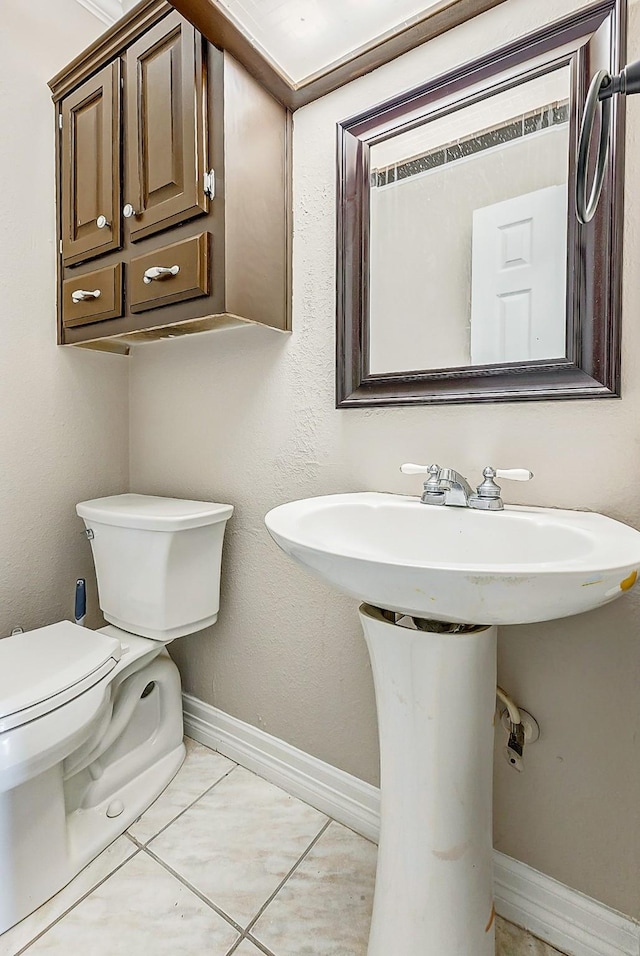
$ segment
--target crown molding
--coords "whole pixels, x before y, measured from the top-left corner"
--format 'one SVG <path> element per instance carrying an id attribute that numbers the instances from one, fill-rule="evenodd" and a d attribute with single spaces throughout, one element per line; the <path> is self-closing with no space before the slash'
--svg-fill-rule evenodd
<path id="1" fill-rule="evenodd" d="M 295 110 L 384 64 L 423 43 L 500 4 L 506 0 L 436 0 L 424 13 L 400 25 L 396 29 L 376 38 L 357 50 L 298 82 L 294 82 L 264 50 L 258 48 L 252 38 L 221 4 L 221 0 L 140 0 L 132 7 L 133 0 L 76 0 L 84 7 L 110 27 L 90 48 L 49 83 L 57 101 L 87 75 L 88 62 L 93 72 L 106 62 L 105 57 L 117 55 L 119 41 L 132 30 L 148 26 L 175 7 L 210 43 L 227 51 L 273 96 L 291 111 Z"/>
<path id="2" fill-rule="evenodd" d="M 168 0 L 141 0 L 134 8 L 127 12 L 114 23 L 49 82 L 53 100 L 57 102 L 84 81 L 120 54 L 126 46 L 174 9 Z M 117 0 L 76 0 L 88 9 L 99 4 L 113 4 Z"/>
<path id="3" fill-rule="evenodd" d="M 116 21 L 122 17 L 124 13 L 123 4 L 120 0 L 77 0 L 77 2 L 104 23 L 109 26 L 113 25 Z"/>
<path id="4" fill-rule="evenodd" d="M 317 72 L 295 82 L 283 72 L 282 68 L 263 50 L 259 50 L 246 30 L 222 5 L 222 0 L 171 0 L 172 5 L 213 44 L 222 47 L 238 60 L 271 94 L 288 108 L 293 111 L 335 90 L 354 79 L 364 75 L 427 41 L 504 2 L 504 0 L 437 0 L 423 13 L 405 22 Z"/>

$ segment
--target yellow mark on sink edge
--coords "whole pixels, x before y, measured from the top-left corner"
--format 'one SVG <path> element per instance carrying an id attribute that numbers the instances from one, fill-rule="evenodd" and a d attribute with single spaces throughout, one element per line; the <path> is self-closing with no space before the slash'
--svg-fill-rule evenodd
<path id="1" fill-rule="evenodd" d="M 620 583 L 620 589 L 623 591 L 627 591 L 631 589 L 635 584 L 638 578 L 638 571 L 634 570 L 631 574 Z"/>
<path id="2" fill-rule="evenodd" d="M 485 933 L 488 933 L 491 929 L 495 919 L 496 915 L 495 904 L 494 904 L 491 911 L 489 920 L 485 928 Z"/>

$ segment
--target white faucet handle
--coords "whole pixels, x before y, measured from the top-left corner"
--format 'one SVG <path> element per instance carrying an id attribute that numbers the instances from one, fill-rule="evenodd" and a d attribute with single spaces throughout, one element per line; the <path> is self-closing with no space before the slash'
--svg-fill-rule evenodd
<path id="1" fill-rule="evenodd" d="M 517 468 L 513 469 L 495 469 L 495 477 L 502 479 L 506 479 L 518 481 L 526 481 L 531 480 L 534 476 L 532 472 L 526 469 L 520 469 Z"/>
<path id="2" fill-rule="evenodd" d="M 435 465 L 422 465 L 411 463 L 405 463 L 400 466 L 400 471 L 405 474 L 428 474 L 433 473 L 431 469 L 436 469 L 439 471 L 439 466 Z"/>

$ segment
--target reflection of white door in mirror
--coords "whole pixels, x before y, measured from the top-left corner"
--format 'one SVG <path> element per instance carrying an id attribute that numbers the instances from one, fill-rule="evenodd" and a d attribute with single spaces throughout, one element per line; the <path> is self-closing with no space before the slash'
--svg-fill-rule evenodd
<path id="1" fill-rule="evenodd" d="M 558 358 L 566 356 L 566 270 L 567 184 L 542 189 L 475 210 L 473 217 L 471 332 L 471 364 L 476 365 Z"/>
<path id="2" fill-rule="evenodd" d="M 472 250 L 473 215 L 478 210 L 559 185 L 568 188 L 570 70 L 567 65 L 474 102 L 454 112 L 414 126 L 373 145 L 370 150 L 369 229 L 369 371 L 374 374 L 416 369 L 447 369 L 510 361 L 493 357 L 480 362 L 471 350 Z M 564 282 L 567 245 L 560 250 L 556 267 Z M 559 336 L 563 338 L 567 319 L 564 311 L 557 316 Z M 522 298 L 508 301 L 511 314 L 524 304 Z M 522 355 L 522 361 L 532 361 L 528 352 Z M 541 357 L 556 358 L 556 350 Z M 489 270 L 496 271 L 493 258 Z M 566 224 L 561 231 L 566 240 Z"/>

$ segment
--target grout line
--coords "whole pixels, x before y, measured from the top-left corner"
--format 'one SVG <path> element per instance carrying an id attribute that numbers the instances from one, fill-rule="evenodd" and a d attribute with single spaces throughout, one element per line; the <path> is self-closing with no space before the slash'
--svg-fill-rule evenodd
<path id="1" fill-rule="evenodd" d="M 245 935 L 242 939 L 248 941 L 254 946 L 267 956 L 275 956 L 272 950 L 271 950 L 263 943 L 256 938 L 250 935 Z"/>
<path id="2" fill-rule="evenodd" d="M 333 821 L 329 818 L 302 854 L 277 887 L 261 907 L 259 911 L 247 925 L 244 931 L 244 936 L 247 936 L 252 928 L 285 884 L 306 858 L 326 831 Z M 252 937 L 251 941 L 255 942 Z"/>
<path id="3" fill-rule="evenodd" d="M 120 863 L 103 878 L 96 883 L 85 893 L 81 896 L 62 913 L 57 917 L 27 943 L 24 947 L 17 951 L 15 956 L 19 956 L 29 950 L 34 943 L 40 939 L 51 929 L 62 920 L 74 909 L 103 884 L 138 855 L 141 849 L 137 849 L 128 858 Z"/>
<path id="4" fill-rule="evenodd" d="M 233 956 L 244 941 L 248 941 L 265 956 L 275 956 L 272 950 L 268 949 L 265 945 L 258 940 L 250 936 L 242 935 L 233 945 L 226 955 L 227 956 Z"/>
<path id="5" fill-rule="evenodd" d="M 240 936 L 233 944 L 226 954 L 226 956 L 232 956 L 237 950 L 239 946 L 242 942 L 244 938 L 243 936 Z"/>
<path id="6" fill-rule="evenodd" d="M 127 834 L 140 848 L 146 848 L 154 840 L 189 810 L 195 806 L 199 801 L 207 795 L 224 780 L 237 769 L 239 765 L 234 762 L 234 766 L 225 773 L 187 806 L 178 813 L 166 824 L 144 842 L 139 841 L 126 830 Z"/>
<path id="7" fill-rule="evenodd" d="M 146 845 L 141 849 L 146 853 L 207 905 L 239 932 L 240 936 L 226 956 L 231 956 L 243 941 L 246 938 L 264 952 L 268 956 L 275 956 L 261 941 L 248 936 L 250 930 L 287 881 L 302 863 L 333 821 L 329 817 L 302 854 L 244 929 L 228 914 L 207 897 L 192 884 L 157 855 Z"/>
<path id="8" fill-rule="evenodd" d="M 147 846 L 142 850 L 194 894 L 203 902 L 212 909 L 243 936 L 244 934 L 242 926 L 214 903 L 192 884 L 181 875 L 158 856 Z"/>

